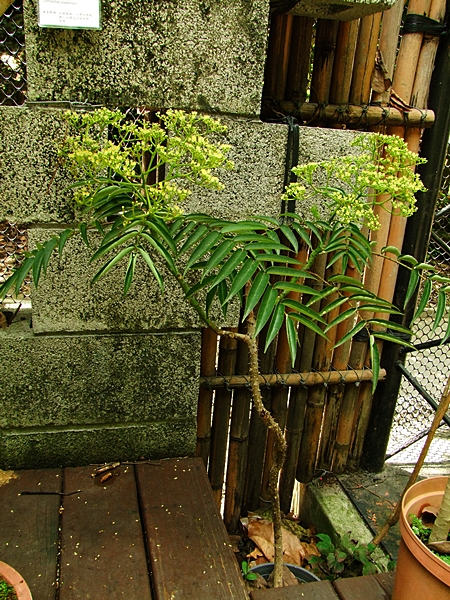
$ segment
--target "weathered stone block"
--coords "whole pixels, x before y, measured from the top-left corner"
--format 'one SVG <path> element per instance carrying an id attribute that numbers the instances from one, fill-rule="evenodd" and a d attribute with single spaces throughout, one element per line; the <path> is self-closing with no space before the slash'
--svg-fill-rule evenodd
<path id="1" fill-rule="evenodd" d="M 72 193 L 66 188 L 73 181 L 58 159 L 57 147 L 66 134 L 67 127 L 62 118 L 63 109 L 0 107 L 0 141 L 2 149 L 0 156 L 0 219 L 20 223 L 51 223 L 74 222 L 74 210 Z M 257 213 L 275 216 L 279 214 L 284 173 L 287 133 L 287 126 L 263 123 L 258 120 L 251 120 L 223 117 L 222 122 L 228 126 L 228 132 L 223 142 L 231 145 L 229 156 L 235 166 L 233 171 L 216 171 L 226 188 L 219 192 L 208 190 L 195 189 L 183 209 L 189 212 L 202 212 L 226 219 L 244 218 Z"/>
<path id="2" fill-rule="evenodd" d="M 200 354 L 200 332 L 128 335 L 34 336 L 27 320 L 23 320 L 0 332 L 0 351 L 3 358 L 0 365 L 0 428 L 15 431 L 32 428 L 55 428 L 59 430 L 111 426 L 137 426 L 143 423 L 175 422 L 195 418 L 197 401 Z M 185 440 L 191 449 L 193 442 Z"/>
<path id="3" fill-rule="evenodd" d="M 30 100 L 68 100 L 110 105 L 134 106 L 172 107 L 241 114 L 257 114 L 259 110 L 263 80 L 269 8 L 269 0 L 197 0 L 186 2 L 181 0 L 142 2 L 123 0 L 102 3 L 102 31 L 40 29 L 37 24 L 36 0 L 25 0 L 28 92 Z"/>
<path id="4" fill-rule="evenodd" d="M 56 429 L 0 429 L 0 468 L 9 469 L 49 468 L 61 466 L 77 466 L 115 461 L 135 461 L 142 457 L 150 459 L 168 458 L 182 456 L 191 456 L 195 454 L 196 429 L 196 418 L 180 420 L 133 424 L 84 427 L 80 426 Z"/>
<path id="5" fill-rule="evenodd" d="M 61 111 L 52 109 L 36 109 L 2 106 L 0 110 L 0 221 L 4 220 L 16 223 L 57 222 L 72 222 L 74 217 L 72 193 L 66 189 L 71 182 L 67 172 L 58 167 L 57 144 L 63 141 L 67 128 L 61 118 Z"/>

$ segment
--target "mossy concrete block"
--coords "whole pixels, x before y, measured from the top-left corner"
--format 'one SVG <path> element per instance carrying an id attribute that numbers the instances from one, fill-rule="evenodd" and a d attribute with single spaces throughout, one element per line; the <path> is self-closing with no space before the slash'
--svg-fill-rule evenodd
<path id="1" fill-rule="evenodd" d="M 210 214 L 219 218 L 234 220 L 244 219 L 256 214 L 277 217 L 280 213 L 283 188 L 287 145 L 288 129 L 287 125 L 262 123 L 259 119 L 243 119 L 222 117 L 221 121 L 228 129 L 224 142 L 232 147 L 227 157 L 235 164 L 233 170 L 216 172 L 225 187 L 223 191 L 216 191 L 197 189 L 189 199 L 184 208 L 188 212 L 198 212 Z"/>
<path id="2" fill-rule="evenodd" d="M 0 427 L 9 430 L 28 428 L 69 428 L 148 423 L 183 420 L 196 418 L 200 353 L 200 332 L 132 335 L 35 336 L 25 319 L 4 330 L 0 330 L 0 353 L 3 358 L 0 365 Z"/>
<path id="3" fill-rule="evenodd" d="M 56 222 L 71 222 L 74 217 L 72 193 L 66 189 L 71 182 L 68 173 L 58 167 L 57 144 L 64 139 L 66 128 L 61 118 L 61 111 L 52 109 L 32 109 L 20 107 L 0 107 L 0 221 L 4 220 L 17 223 Z"/>
<path id="4" fill-rule="evenodd" d="M 291 9 L 290 13 L 297 16 L 308 16 L 317 19 L 333 19 L 343 21 L 348 21 L 353 20 L 367 16 L 389 9 L 395 4 L 397 0 L 302 0 Z"/>
<path id="5" fill-rule="evenodd" d="M 25 27 L 27 43 L 27 64 L 28 94 L 30 100 L 68 100 L 110 105 L 133 106 L 172 107 L 238 114 L 258 114 L 262 90 L 268 27 L 269 0 L 195 0 L 188 2 L 181 0 L 158 0 L 150 2 L 137 2 L 133 0 L 118 0 L 102 3 L 102 31 L 92 31 L 38 28 L 37 0 L 25 0 Z"/>
<path id="6" fill-rule="evenodd" d="M 170 458 L 180 456 L 193 456 L 195 452 L 196 434 L 196 418 L 135 424 L 78 427 L 53 429 L 0 429 L 0 468 L 7 469 L 51 468 L 62 466 L 78 466 L 115 461 L 135 461 L 143 457 L 150 459 Z"/>
<path id="7" fill-rule="evenodd" d="M 322 485 L 318 486 L 311 484 L 304 487 L 304 493 L 301 503 L 301 521 L 308 526 L 313 525 L 318 533 L 324 533 L 330 536 L 334 544 L 338 544 L 342 537 L 350 534 L 350 538 L 362 544 L 369 544 L 374 536 L 364 522 L 360 514 L 337 481 L 325 481 Z M 377 549 L 373 557 L 387 567 L 388 560 L 381 549 Z"/>

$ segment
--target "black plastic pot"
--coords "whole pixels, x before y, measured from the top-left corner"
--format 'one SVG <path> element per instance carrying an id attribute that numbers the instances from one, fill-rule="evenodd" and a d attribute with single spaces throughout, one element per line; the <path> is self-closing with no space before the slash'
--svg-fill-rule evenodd
<path id="1" fill-rule="evenodd" d="M 288 567 L 291 572 L 296 577 L 299 582 L 305 583 L 319 581 L 321 580 L 318 577 L 309 571 L 303 568 L 293 564 L 285 563 L 283 564 Z M 249 570 L 249 572 L 253 572 L 261 575 L 266 581 L 272 572 L 274 567 L 274 563 L 270 562 L 257 565 Z"/>

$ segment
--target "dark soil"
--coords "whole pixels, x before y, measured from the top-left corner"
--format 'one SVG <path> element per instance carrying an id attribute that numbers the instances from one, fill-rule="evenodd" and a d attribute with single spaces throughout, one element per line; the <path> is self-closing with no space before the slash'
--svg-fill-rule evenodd
<path id="1" fill-rule="evenodd" d="M 17 600 L 17 596 L 12 586 L 9 585 L 4 579 L 0 577 L 0 600 Z"/>

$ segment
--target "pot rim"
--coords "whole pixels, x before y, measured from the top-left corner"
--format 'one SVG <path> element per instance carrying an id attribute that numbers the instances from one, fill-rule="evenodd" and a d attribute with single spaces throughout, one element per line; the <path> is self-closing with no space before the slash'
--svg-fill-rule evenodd
<path id="1" fill-rule="evenodd" d="M 28 586 L 23 577 L 10 565 L 0 560 L 0 575 L 9 585 L 13 586 L 19 600 L 32 600 L 32 596 Z"/>

